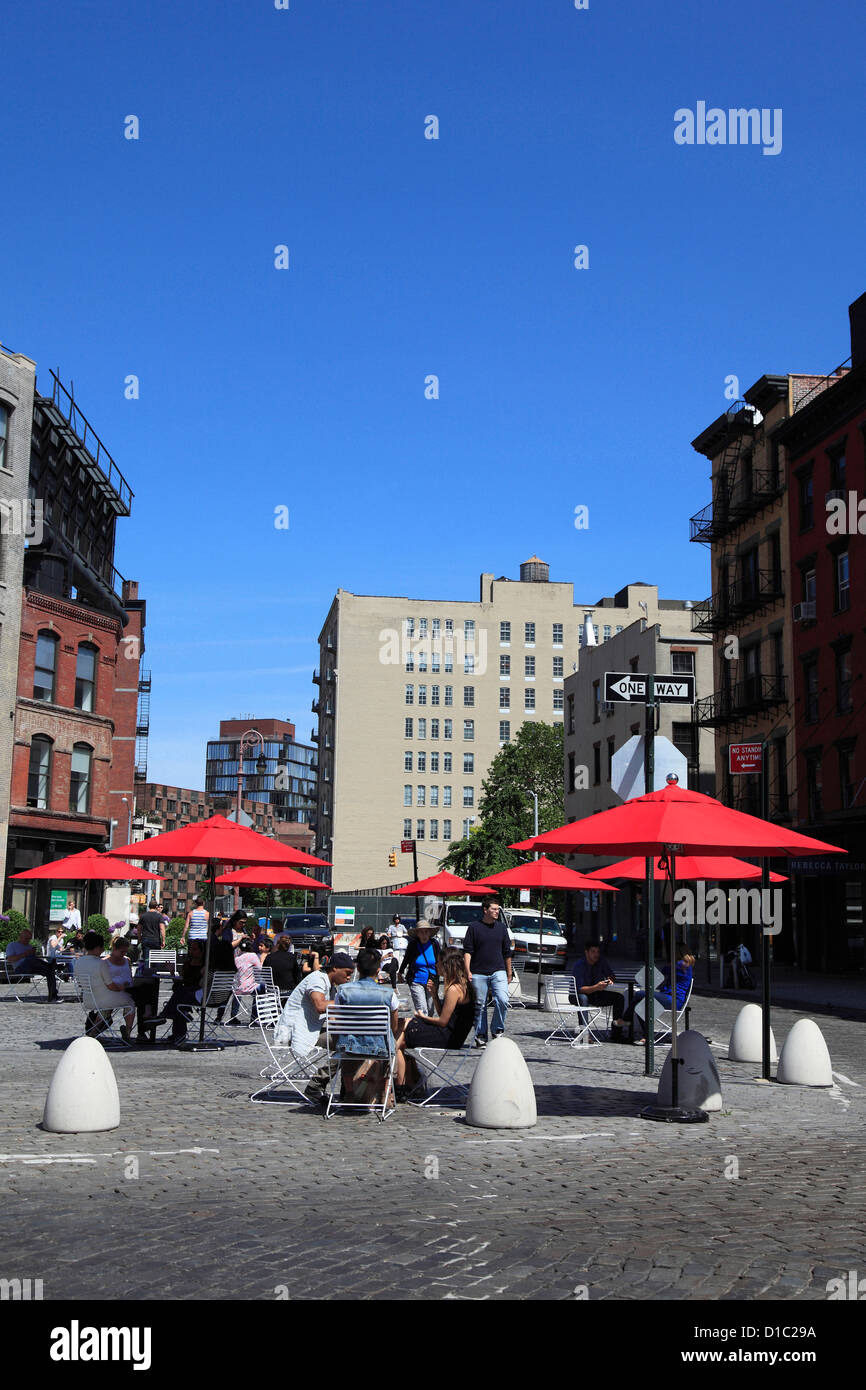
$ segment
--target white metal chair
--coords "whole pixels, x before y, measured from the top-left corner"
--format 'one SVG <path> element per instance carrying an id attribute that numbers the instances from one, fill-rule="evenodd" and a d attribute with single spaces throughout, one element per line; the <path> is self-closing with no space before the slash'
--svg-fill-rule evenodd
<path id="1" fill-rule="evenodd" d="M 213 974 L 207 995 L 202 1003 L 188 1003 L 177 1005 L 178 1011 L 186 1020 L 191 1034 L 195 1031 L 196 1035 L 201 1032 L 201 1023 L 200 1014 L 204 1012 L 204 1039 L 217 1037 L 218 1031 L 223 1025 L 223 1015 L 232 998 L 236 972 L 217 971 Z"/>
<path id="2" fill-rule="evenodd" d="M 4 954 L 2 963 L 3 969 L 2 983 L 7 984 L 6 997 L 13 995 L 18 1002 L 24 1002 L 24 998 L 39 995 L 39 985 L 45 983 L 47 988 L 47 977 L 39 973 L 30 974 L 25 971 L 16 970 L 12 962 L 8 962 Z"/>
<path id="3" fill-rule="evenodd" d="M 512 979 L 508 989 L 510 1007 L 527 1007 L 527 999 L 531 999 L 530 978 L 525 969 L 525 965 L 519 967 L 512 962 Z"/>
<path id="4" fill-rule="evenodd" d="M 657 1045 L 672 1035 L 673 1009 L 661 1007 L 654 1015 L 655 1034 L 654 1041 Z M 677 1031 L 678 1035 L 686 1029 L 686 1010 L 689 1005 L 693 984 L 692 980 L 683 1003 L 677 1010 Z M 634 1014 L 639 1017 L 646 1029 L 646 999 L 644 998 L 635 1007 Z"/>
<path id="5" fill-rule="evenodd" d="M 86 976 L 74 980 L 79 1001 L 85 1020 L 85 1035 L 96 1039 L 103 1044 L 110 1041 L 123 1048 L 130 1046 L 120 1034 L 113 1021 L 115 1013 L 119 1012 L 123 1019 L 123 1009 L 120 1005 L 109 1007 L 100 1005 L 96 1002 L 91 979 Z"/>
<path id="6" fill-rule="evenodd" d="M 394 1110 L 394 1078 L 395 1052 L 389 1005 L 337 1004 L 331 1006 L 325 1015 L 329 1073 L 329 1089 L 326 1119 L 338 1109 L 353 1108 L 378 1112 L 382 1121 Z M 363 1061 L 371 1059 L 385 1070 L 385 1090 L 381 1100 L 334 1097 L 344 1064 Z M 350 1035 L 354 1040 L 354 1050 L 344 1051 L 344 1042 Z M 354 1098 L 359 1082 L 355 1080 L 351 1094 Z"/>
<path id="7" fill-rule="evenodd" d="M 436 1102 L 443 1108 L 465 1108 L 471 1077 L 480 1054 L 473 1048 L 465 1044 L 459 1048 L 451 1049 L 426 1047 L 406 1049 L 406 1056 L 414 1058 L 421 1073 L 421 1082 L 427 1089 L 427 1094 L 418 1100 L 409 1097 L 409 1102 L 419 1108 L 424 1108 Z M 452 1104 L 436 1100 L 444 1090 L 455 1090 L 459 1098 Z M 431 1091 L 431 1084 L 436 1088 Z"/>
<path id="8" fill-rule="evenodd" d="M 274 1093 L 287 1087 L 297 1095 L 298 1101 L 288 1100 L 290 1104 L 318 1108 L 318 1102 L 305 1095 L 301 1085 L 311 1083 L 319 1071 L 325 1050 L 316 1046 L 308 1054 L 296 1055 L 290 1046 L 277 1045 L 269 1034 L 275 1027 L 282 1013 L 279 992 L 274 989 L 260 996 L 258 1004 L 258 1020 L 264 1045 L 271 1061 L 259 1074 L 268 1083 L 252 1094 L 249 1100 L 254 1103 L 267 1103 Z"/>
<path id="9" fill-rule="evenodd" d="M 555 1015 L 556 1026 L 544 1041 L 545 1045 L 555 1042 L 565 1042 L 574 1047 L 584 1047 L 589 1045 L 591 1039 L 601 1042 L 593 1029 L 602 1012 L 599 1008 L 582 1006 L 572 1000 L 571 995 L 577 1000 L 576 982 L 573 976 L 557 974 L 549 976 L 544 983 L 544 1008 Z"/>
<path id="10" fill-rule="evenodd" d="M 148 966 L 157 976 L 172 978 L 176 972 L 177 960 L 177 951 L 173 949 L 151 949 L 148 955 Z"/>

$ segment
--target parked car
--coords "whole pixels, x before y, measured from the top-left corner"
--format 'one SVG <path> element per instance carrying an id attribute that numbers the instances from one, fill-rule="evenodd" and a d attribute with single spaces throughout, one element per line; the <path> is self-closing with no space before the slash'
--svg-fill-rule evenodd
<path id="1" fill-rule="evenodd" d="M 446 902 L 434 923 L 440 930 L 440 935 L 444 946 L 461 946 L 469 923 L 480 921 L 482 917 L 481 902 L 474 902 Z"/>
<path id="2" fill-rule="evenodd" d="M 330 950 L 332 945 L 332 933 L 325 915 L 318 913 L 308 914 L 289 914 L 284 917 L 282 933 L 290 936 L 296 949 L 314 947 L 319 950 Z"/>
<path id="3" fill-rule="evenodd" d="M 528 971 L 537 972 L 539 963 L 539 913 L 528 909 L 505 909 L 505 916 L 514 945 L 513 963 Z M 555 918 L 546 915 L 541 918 L 540 944 L 542 973 L 565 970 L 567 951 L 567 941 L 564 929 Z"/>

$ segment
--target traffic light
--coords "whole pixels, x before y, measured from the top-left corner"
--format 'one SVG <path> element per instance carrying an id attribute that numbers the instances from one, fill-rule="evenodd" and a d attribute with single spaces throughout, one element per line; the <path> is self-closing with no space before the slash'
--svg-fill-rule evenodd
<path id="1" fill-rule="evenodd" d="M 397 861 L 396 852 L 392 850 L 389 854 L 389 866 L 393 868 L 397 867 Z"/>

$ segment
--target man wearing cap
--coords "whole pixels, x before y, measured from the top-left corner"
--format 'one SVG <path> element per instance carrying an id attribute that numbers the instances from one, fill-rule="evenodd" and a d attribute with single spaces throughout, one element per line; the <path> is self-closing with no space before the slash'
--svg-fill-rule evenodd
<path id="1" fill-rule="evenodd" d="M 355 965 L 351 956 L 344 952 L 335 952 L 325 967 L 313 970 L 304 977 L 288 998 L 274 1032 L 275 1045 L 285 1046 L 290 1045 L 293 1053 L 300 1058 L 325 1045 L 324 1016 L 339 987 L 347 983 L 354 973 Z M 323 1097 L 329 1069 L 325 1062 L 307 1088 L 306 1093 L 311 1100 Z"/>
<path id="2" fill-rule="evenodd" d="M 466 932 L 463 945 L 466 970 L 475 992 L 476 1000 L 475 1023 L 475 1045 L 479 1048 L 485 1047 L 487 1042 L 487 1005 L 488 993 L 492 993 L 494 1005 L 492 1033 L 494 1039 L 504 1033 L 506 1012 L 509 999 L 508 987 L 511 981 L 513 949 L 507 928 L 500 918 L 500 905 L 491 895 L 482 898 L 482 917 L 480 921 L 471 923 Z"/>

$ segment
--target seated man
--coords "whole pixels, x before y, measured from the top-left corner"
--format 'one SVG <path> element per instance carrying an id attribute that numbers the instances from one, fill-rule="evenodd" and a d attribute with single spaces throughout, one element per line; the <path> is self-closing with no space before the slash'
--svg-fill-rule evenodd
<path id="1" fill-rule="evenodd" d="M 377 983 L 381 957 L 376 950 L 360 950 L 356 959 L 357 981 L 341 985 L 337 991 L 335 1003 L 350 1005 L 364 1005 L 387 1004 L 390 1010 L 391 1038 L 387 1040 L 381 1036 L 345 1034 L 339 1036 L 339 1055 L 350 1056 L 354 1053 L 369 1059 L 373 1056 L 389 1057 L 394 1051 L 393 1039 L 397 1036 L 399 1000 L 391 986 Z M 366 1088 L 362 1085 L 363 1079 L 376 1069 L 377 1075 L 371 1078 L 372 1084 L 379 1090 L 383 1077 L 375 1062 L 367 1060 L 359 1065 L 345 1064 L 342 1069 L 343 1088 L 347 1095 L 364 1099 Z"/>
<path id="2" fill-rule="evenodd" d="M 613 1017 L 610 1037 L 612 1041 L 621 1042 L 624 1036 L 622 1018 L 624 1010 L 624 997 L 619 991 L 608 990 L 608 985 L 615 983 L 615 976 L 607 960 L 601 956 L 600 941 L 592 940 L 585 945 L 583 959 L 577 962 L 574 973 L 578 995 L 577 1002 L 581 1007 L 600 1006 L 612 1006 Z"/>
<path id="3" fill-rule="evenodd" d="M 114 976 L 123 962 L 123 954 L 119 945 L 113 949 L 114 961 L 101 959 L 104 946 L 102 936 L 97 931 L 88 931 L 84 938 L 84 957 L 76 963 L 75 977 L 80 983 L 89 980 L 94 1001 L 100 1013 L 90 1013 L 87 1017 L 86 1034 L 96 1037 L 107 1028 L 112 1011 L 117 1008 L 123 1008 L 124 1022 L 119 1029 L 124 1042 L 131 1043 L 131 1032 L 136 1016 L 136 1003 Z"/>
<path id="4" fill-rule="evenodd" d="M 47 978 L 48 992 L 48 1002 L 57 1002 L 59 997 L 56 980 L 57 967 L 53 960 L 45 961 L 38 956 L 32 942 L 33 933 L 28 927 L 20 932 L 17 940 L 7 945 L 5 954 L 7 971 L 11 979 L 16 976 L 30 978 L 35 974 L 43 975 Z"/>
<path id="5" fill-rule="evenodd" d="M 274 1032 L 274 1043 L 279 1046 L 290 1046 L 296 1056 L 303 1057 L 319 1046 L 324 1046 L 323 1030 L 324 1018 L 329 1003 L 339 988 L 348 982 L 354 972 L 354 962 L 347 953 L 336 952 L 324 969 L 315 968 L 306 973 L 287 1000 Z"/>

